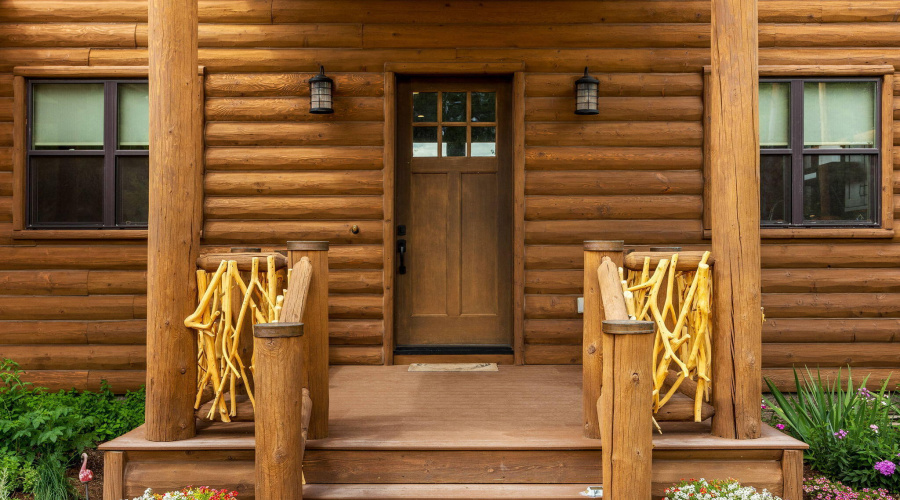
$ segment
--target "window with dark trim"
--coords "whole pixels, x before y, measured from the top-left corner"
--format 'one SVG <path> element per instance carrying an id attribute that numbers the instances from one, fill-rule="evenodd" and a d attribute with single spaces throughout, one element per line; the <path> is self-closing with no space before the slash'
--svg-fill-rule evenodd
<path id="1" fill-rule="evenodd" d="M 149 119 L 147 79 L 82 79 L 78 80 L 30 79 L 27 83 L 26 184 L 26 226 L 30 229 L 144 229 L 147 225 L 148 209 Z"/>
<path id="2" fill-rule="evenodd" d="M 881 78 L 765 78 L 760 80 L 760 192 L 761 222 L 764 227 L 878 227 L 880 223 L 881 147 Z"/>

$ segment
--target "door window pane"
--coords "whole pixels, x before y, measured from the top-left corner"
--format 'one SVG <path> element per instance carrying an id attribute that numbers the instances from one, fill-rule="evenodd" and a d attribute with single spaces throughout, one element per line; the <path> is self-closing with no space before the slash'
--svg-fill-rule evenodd
<path id="1" fill-rule="evenodd" d="M 804 159 L 803 171 L 804 213 L 805 221 L 826 223 L 830 221 L 838 221 L 874 222 L 870 196 L 875 190 L 871 189 L 874 181 L 872 176 L 875 155 L 806 155 Z"/>
<path id="2" fill-rule="evenodd" d="M 466 122 L 466 92 L 444 92 L 442 95 L 442 103 L 443 107 L 442 114 L 442 122 Z"/>
<path id="3" fill-rule="evenodd" d="M 803 131 L 805 147 L 826 149 L 839 148 L 875 148 L 876 104 L 876 91 L 877 87 L 875 82 L 804 82 L 804 127 Z"/>
<path id="4" fill-rule="evenodd" d="M 789 188 L 791 180 L 791 157 L 787 155 L 762 155 L 760 165 L 760 194 L 761 222 L 766 223 L 781 223 L 788 222 L 790 206 Z"/>
<path id="5" fill-rule="evenodd" d="M 32 85 L 33 126 L 32 131 L 32 140 L 33 150 L 102 149 L 104 133 L 104 84 L 100 83 L 80 84 L 62 83 L 42 83 Z"/>
<path id="6" fill-rule="evenodd" d="M 69 224 L 94 224 L 99 225 L 103 223 L 103 157 L 67 157 L 45 156 L 31 158 L 32 187 L 34 195 L 31 210 L 33 223 L 38 225 Z"/>
<path id="7" fill-rule="evenodd" d="M 437 122 L 437 92 L 413 92 L 413 106 L 414 122 Z"/>
<path id="8" fill-rule="evenodd" d="M 765 149 L 783 149 L 789 147 L 790 127 L 789 116 L 790 104 L 789 100 L 790 92 L 790 82 L 760 82 L 759 87 L 759 116 L 760 148 Z"/>
<path id="9" fill-rule="evenodd" d="M 149 149 L 149 110 L 148 83 L 123 83 L 118 85 L 118 149 Z"/>
<path id="10" fill-rule="evenodd" d="M 447 157 L 453 157 L 466 156 L 466 126 L 456 126 L 448 127 L 444 126 L 442 133 L 442 156 Z"/>
<path id="11" fill-rule="evenodd" d="M 471 132 L 471 137 L 472 141 L 471 148 L 471 156 L 476 157 L 491 157 L 496 156 L 496 128 L 492 126 L 490 127 L 472 127 Z"/>
<path id="12" fill-rule="evenodd" d="M 437 127 L 423 127 L 413 127 L 413 157 L 436 157 L 438 152 L 437 139 Z"/>
<path id="13" fill-rule="evenodd" d="M 117 158 L 116 190 L 117 208 L 116 225 L 146 225 L 148 221 L 149 169 L 149 158 L 145 156 L 125 156 Z"/>
<path id="14" fill-rule="evenodd" d="M 496 93 L 492 92 L 471 92 L 472 122 L 492 122 L 496 121 Z"/>

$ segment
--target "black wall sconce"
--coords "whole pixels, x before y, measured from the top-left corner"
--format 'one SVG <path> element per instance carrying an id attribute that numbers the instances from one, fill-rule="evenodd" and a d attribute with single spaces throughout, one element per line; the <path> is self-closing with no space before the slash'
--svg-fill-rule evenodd
<path id="1" fill-rule="evenodd" d="M 309 79 L 310 95 L 310 113 L 315 114 L 331 114 L 334 112 L 333 107 L 333 80 L 324 74 L 324 67 L 320 65 L 320 73 Z"/>
<path id="2" fill-rule="evenodd" d="M 599 114 L 598 106 L 599 80 L 589 75 L 587 66 L 585 67 L 584 76 L 575 81 L 576 99 L 576 105 L 575 114 L 580 115 L 594 115 Z"/>

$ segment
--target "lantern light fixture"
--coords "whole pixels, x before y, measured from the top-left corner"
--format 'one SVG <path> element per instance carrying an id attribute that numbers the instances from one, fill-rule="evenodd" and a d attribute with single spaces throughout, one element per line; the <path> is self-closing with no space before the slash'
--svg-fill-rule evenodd
<path id="1" fill-rule="evenodd" d="M 587 66 L 585 67 L 584 76 L 575 81 L 576 99 L 576 105 L 575 114 L 580 115 L 594 115 L 599 114 L 598 106 L 599 80 L 589 75 Z"/>
<path id="2" fill-rule="evenodd" d="M 333 90 L 334 84 L 333 80 L 325 75 L 324 70 L 324 66 L 320 66 L 320 72 L 308 80 L 310 95 L 310 114 L 331 114 L 334 112 L 333 105 Z"/>

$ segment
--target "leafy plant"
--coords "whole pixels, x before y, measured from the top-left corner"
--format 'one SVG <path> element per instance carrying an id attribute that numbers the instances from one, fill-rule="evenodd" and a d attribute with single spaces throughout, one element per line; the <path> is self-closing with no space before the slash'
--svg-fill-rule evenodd
<path id="1" fill-rule="evenodd" d="M 58 456 L 50 455 L 46 455 L 39 458 L 37 469 L 37 481 L 32 491 L 34 495 L 35 500 L 67 500 L 69 496 L 70 490 L 69 484 L 65 477 L 65 467 Z"/>
<path id="2" fill-rule="evenodd" d="M 867 488 L 884 488 L 893 492 L 900 492 L 900 473 L 897 469 L 897 462 L 900 455 L 900 428 L 894 425 L 892 417 L 898 413 L 886 380 L 877 393 L 869 391 L 866 387 L 867 377 L 859 387 L 855 387 L 848 371 L 846 387 L 842 384 L 840 371 L 836 380 L 830 383 L 823 382 L 820 375 L 814 377 L 809 371 L 802 383 L 795 369 L 795 381 L 798 392 L 795 398 L 786 397 L 770 380 L 766 380 L 776 404 L 766 401 L 778 417 L 786 423 L 786 430 L 809 445 L 805 458 L 809 466 L 831 478 L 858 489 Z"/>
<path id="3" fill-rule="evenodd" d="M 718 480 L 708 480 L 701 478 L 683 480 L 671 487 L 664 490 L 665 495 L 664 500 L 709 500 L 713 499 L 734 500 L 782 500 L 766 490 L 759 492 L 754 487 L 743 486 L 736 480 L 732 479 Z"/>

